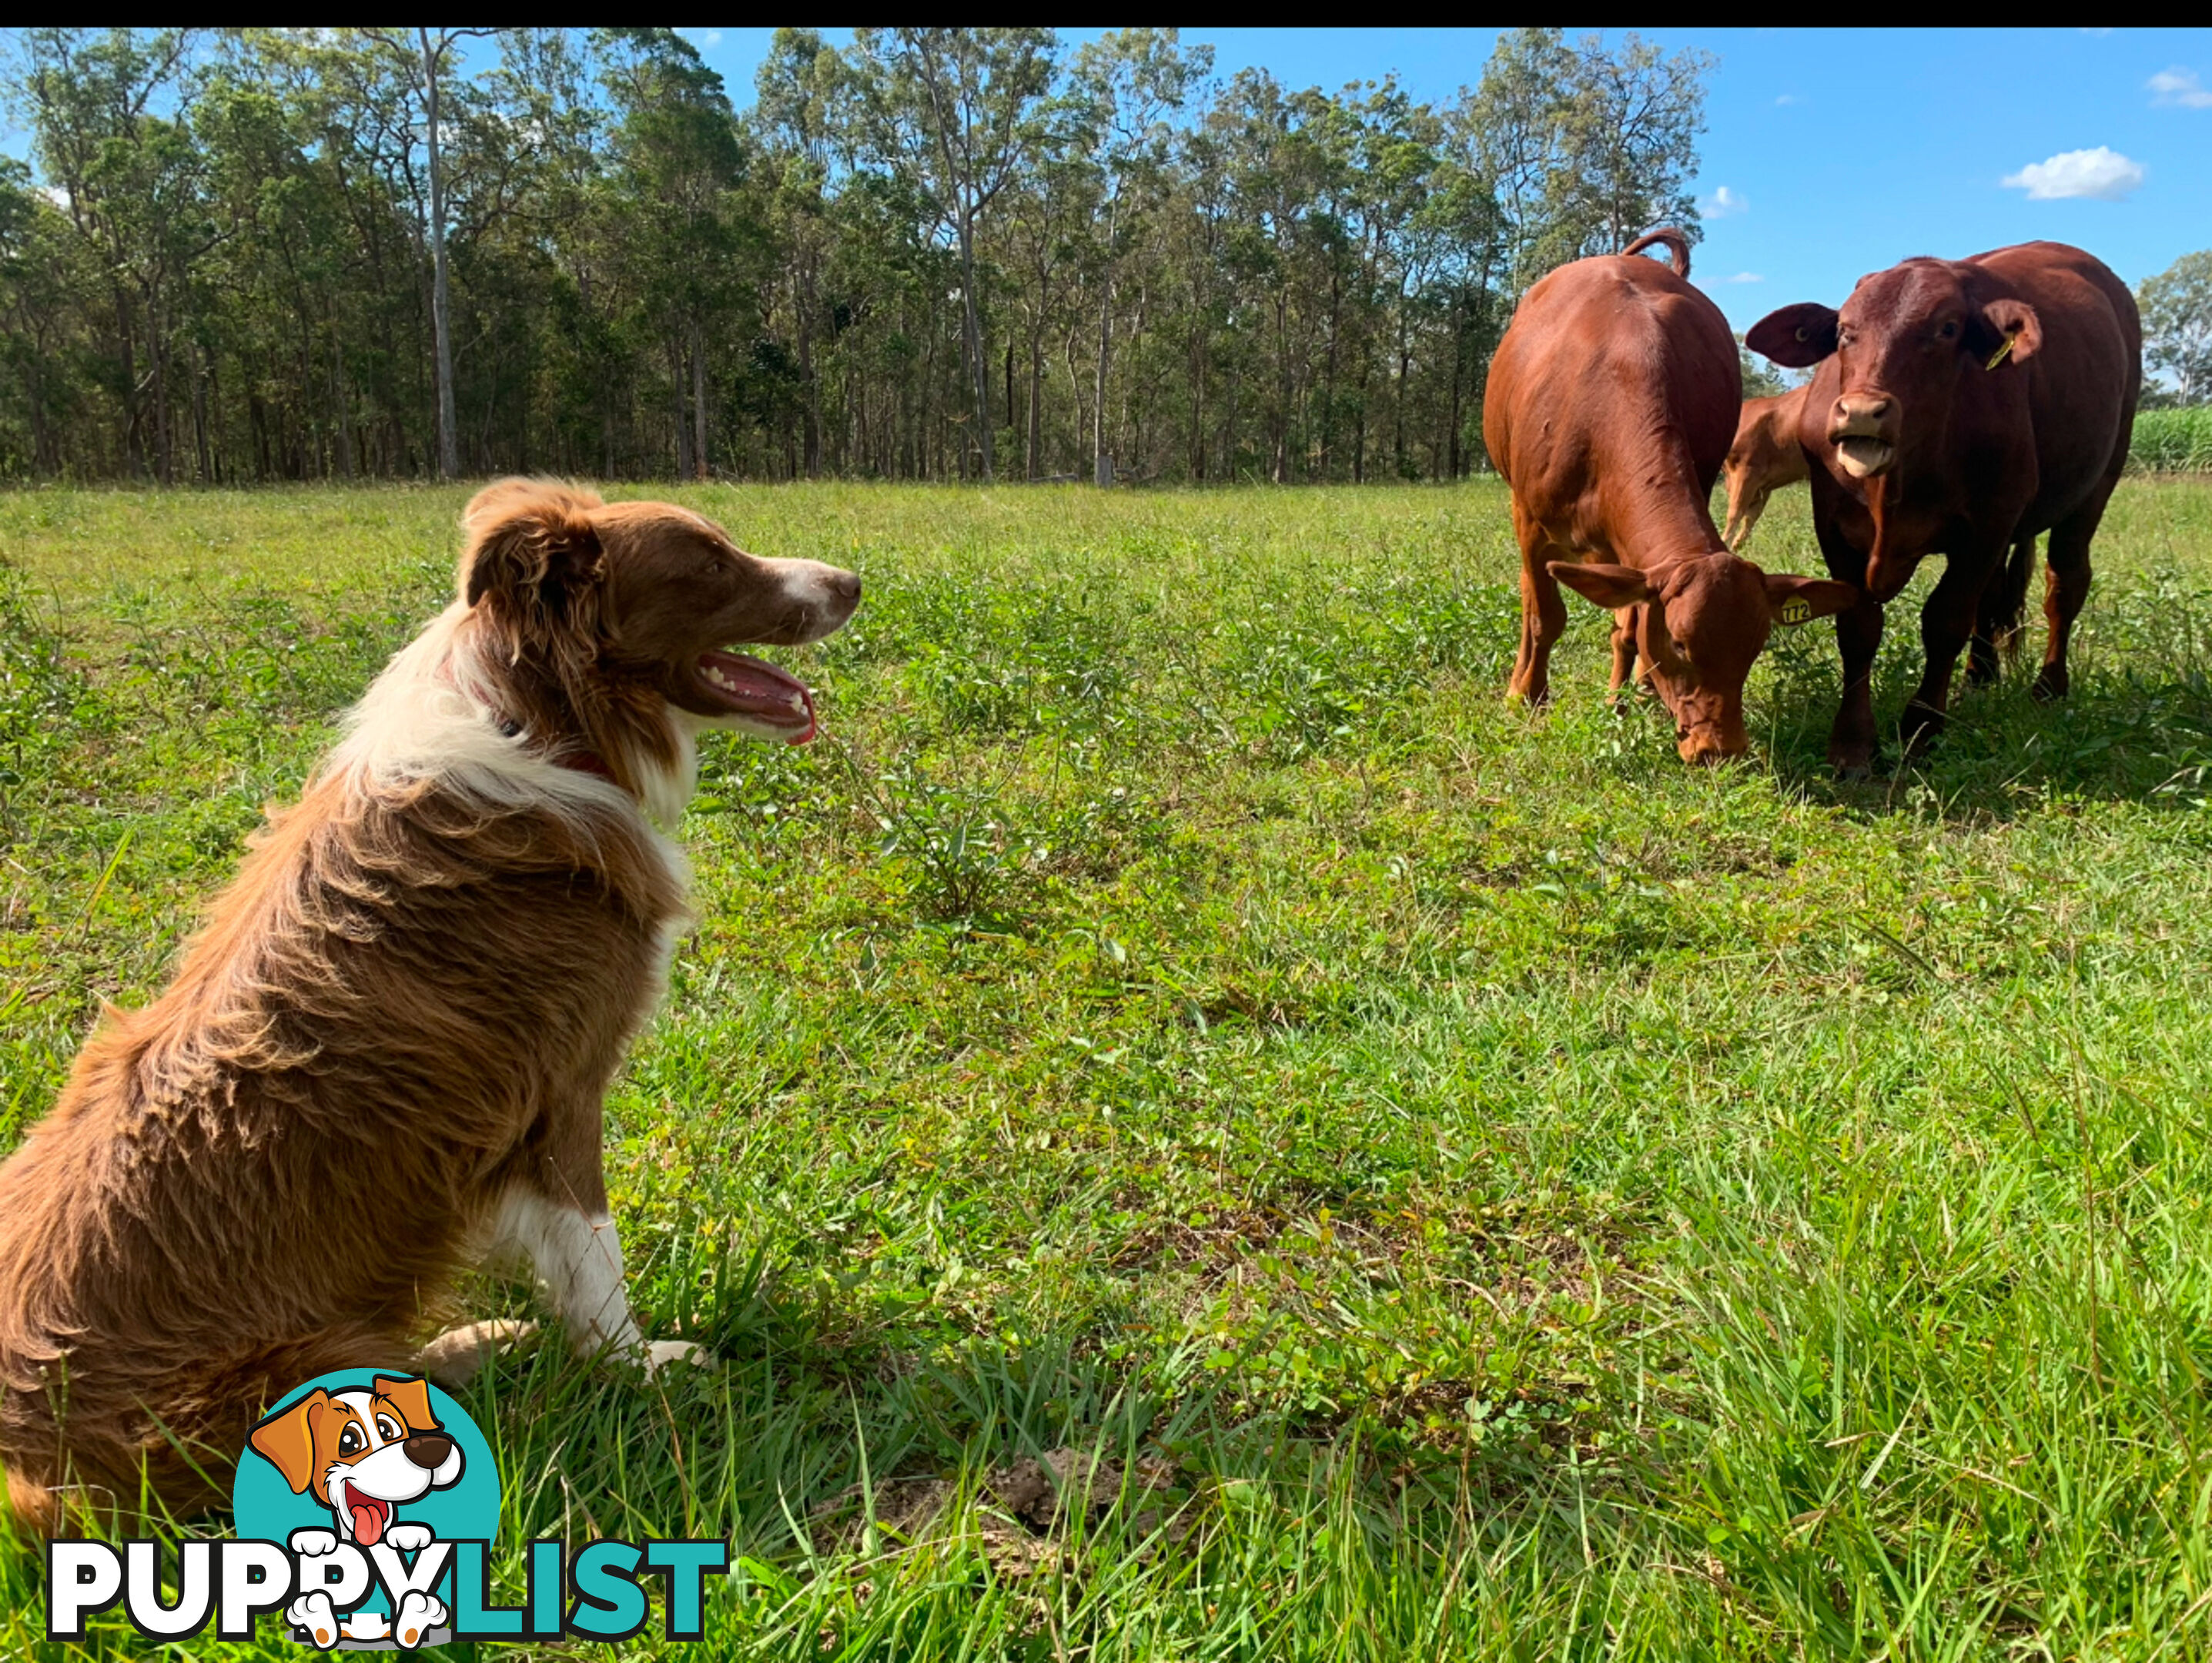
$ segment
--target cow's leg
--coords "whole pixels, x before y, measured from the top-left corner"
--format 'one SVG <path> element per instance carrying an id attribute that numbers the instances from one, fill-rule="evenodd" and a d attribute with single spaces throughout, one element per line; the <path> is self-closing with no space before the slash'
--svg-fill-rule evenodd
<path id="1" fill-rule="evenodd" d="M 1883 608 L 1861 588 L 1857 601 L 1834 616 L 1842 668 L 1842 696 L 1827 751 L 1831 767 L 1840 780 L 1863 780 L 1870 773 L 1875 756 L 1875 728 L 1871 697 L 1871 672 L 1885 627 Z M 1864 581 L 1865 556 L 1842 539 L 1823 514 L 1815 519 L 1824 559 L 1832 578 L 1858 586 Z"/>
<path id="2" fill-rule="evenodd" d="M 1522 586 L 1522 639 L 1509 693 L 1534 706 L 1548 701 L 1548 662 L 1553 646 L 1564 631 L 1567 615 L 1559 585 L 1545 567 L 1553 545 L 1540 524 L 1523 510 L 1517 499 L 1514 505 L 1515 529 L 1523 553 Z"/>
<path id="3" fill-rule="evenodd" d="M 1922 683 L 1905 706 L 1900 723 L 1900 738 L 1908 756 L 1922 751 L 1941 734 L 1946 724 L 1949 695 L 1960 654 L 1973 634 L 1981 594 L 2002 560 L 2005 543 L 2000 543 L 1975 559 L 1972 550 L 1950 555 L 1946 569 L 1923 610 L 1920 628 L 1926 664 Z"/>
<path id="4" fill-rule="evenodd" d="M 1630 607 L 1615 611 L 1611 642 L 1613 664 L 1609 691 L 1616 695 L 1633 677 L 1638 653 L 1638 608 Z"/>
<path id="5" fill-rule="evenodd" d="M 2105 479 L 2089 501 L 2073 515 L 2051 528 L 2047 551 L 2048 574 L 2045 608 L 2048 633 L 2045 661 L 2033 688 L 2033 696 L 2043 702 L 2065 698 L 2071 685 L 2067 659 L 2071 630 L 2090 590 L 2092 576 L 2090 546 L 2117 478 Z"/>
<path id="6" fill-rule="evenodd" d="M 2016 653 L 2025 594 L 2035 556 L 2036 537 L 2030 533 L 2015 539 L 2007 561 L 1989 577 L 1980 598 L 1974 636 L 1971 642 L 1967 680 L 1972 686 L 1989 685 L 1998 680 L 2002 662 Z"/>

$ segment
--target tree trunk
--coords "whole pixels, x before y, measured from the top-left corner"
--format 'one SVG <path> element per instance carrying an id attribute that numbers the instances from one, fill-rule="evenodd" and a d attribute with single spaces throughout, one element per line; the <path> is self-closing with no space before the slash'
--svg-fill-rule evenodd
<path id="1" fill-rule="evenodd" d="M 428 28 L 420 29 L 428 117 L 426 132 L 430 191 L 430 235 L 433 256 L 433 311 L 438 417 L 439 467 L 441 478 L 451 480 L 459 476 L 449 317 L 449 293 L 440 125 L 439 58 L 443 48 L 433 52 Z"/>
<path id="2" fill-rule="evenodd" d="M 984 353 L 975 286 L 972 217 L 963 217 L 959 228 L 963 276 L 963 325 L 966 350 L 972 376 L 981 479 L 988 483 L 994 478 L 994 434 L 988 410 L 989 373 Z M 965 474 L 965 452 L 963 449 L 963 470 Z"/>
<path id="3" fill-rule="evenodd" d="M 1095 483 L 1103 487 L 1111 483 L 1112 465 L 1106 449 L 1105 429 L 1106 398 L 1111 343 L 1111 306 L 1112 280 L 1110 270 L 1102 282 L 1099 340 L 1093 398 L 1093 440 Z"/>
<path id="4" fill-rule="evenodd" d="M 691 357 L 696 436 L 694 462 L 696 477 L 702 482 L 710 476 L 706 372 L 702 328 L 694 321 Z"/>

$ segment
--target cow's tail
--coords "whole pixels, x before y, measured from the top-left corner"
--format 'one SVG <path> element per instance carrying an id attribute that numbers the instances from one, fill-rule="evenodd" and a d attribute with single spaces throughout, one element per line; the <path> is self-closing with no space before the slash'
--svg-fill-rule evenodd
<path id="1" fill-rule="evenodd" d="M 2020 537 L 2013 543 L 2007 561 L 1994 577 L 1998 587 L 1993 605 L 1985 608 L 1990 638 L 2008 664 L 2016 659 L 2023 635 L 2025 604 L 2035 563 L 2036 537 L 2032 533 Z"/>
<path id="2" fill-rule="evenodd" d="M 1652 231 L 1635 240 L 1622 251 L 1623 255 L 1636 255 L 1656 245 L 1666 246 L 1671 268 L 1676 277 L 1686 279 L 1690 272 L 1690 246 L 1688 238 L 1679 229 L 1668 228 Z"/>

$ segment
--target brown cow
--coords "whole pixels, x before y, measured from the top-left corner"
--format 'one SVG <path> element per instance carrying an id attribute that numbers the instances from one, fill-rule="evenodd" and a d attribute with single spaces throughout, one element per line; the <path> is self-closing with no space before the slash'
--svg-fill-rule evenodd
<path id="1" fill-rule="evenodd" d="M 1795 624 L 1852 605 L 1856 590 L 1830 580 L 1766 573 L 1727 549 L 1707 508 L 1741 400 L 1736 343 L 1717 308 L 1686 282 L 1689 248 L 1680 231 L 1661 230 L 1638 240 L 1622 255 L 1583 258 L 1553 271 L 1527 292 L 1491 364 L 1483 426 L 1489 456 L 1512 488 L 1513 523 L 1522 550 L 1522 640 L 1510 691 L 1534 704 L 1548 696 L 1548 657 L 1566 622 L 1559 582 L 1614 611 L 1613 689 L 1620 689 L 1638 660 L 1675 720 L 1682 758 L 1700 763 L 1741 755 L 1749 748 L 1741 710 L 1745 677 L 1777 621 Z M 1633 255 L 1656 243 L 1668 248 L 1673 270 Z"/>
<path id="2" fill-rule="evenodd" d="M 1767 498 L 1774 490 L 1807 480 L 1810 466 L 1796 435 L 1807 389 L 1802 386 L 1777 396 L 1746 399 L 1741 405 L 1735 437 L 1723 465 L 1729 503 L 1723 538 L 1731 549 L 1740 552 L 1761 517 Z"/>
<path id="3" fill-rule="evenodd" d="M 1972 638 L 1972 678 L 1994 679 L 2000 648 L 2014 643 L 2038 533 L 2049 529 L 2046 658 L 2033 689 L 2044 700 L 2066 694 L 2068 637 L 2090 585 L 2089 543 L 2125 462 L 2141 378 L 2140 322 L 2130 293 L 2106 265 L 2076 247 L 2036 241 L 1954 262 L 1917 258 L 1862 279 L 1839 313 L 1814 303 L 1781 308 L 1749 331 L 1747 345 L 1781 365 L 1820 367 L 1802 414 L 1798 438 L 1810 458 L 1816 532 L 1831 573 L 1863 583 L 1865 599 L 1837 620 L 1845 692 L 1831 737 L 1830 761 L 1847 776 L 1869 768 L 1875 741 L 1869 676 L 1883 628 L 1882 604 L 1901 592 L 1926 554 L 1944 553 L 1948 566 L 1922 612 L 1926 671 L 1900 725 L 1908 755 L 1942 731 L 1958 652 Z"/>

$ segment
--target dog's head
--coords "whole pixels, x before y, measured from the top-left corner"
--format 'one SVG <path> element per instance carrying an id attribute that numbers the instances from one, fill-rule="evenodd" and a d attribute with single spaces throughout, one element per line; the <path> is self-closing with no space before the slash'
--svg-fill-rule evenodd
<path id="1" fill-rule="evenodd" d="M 398 1505 L 459 1482 L 465 1460 L 457 1441 L 439 1428 L 423 1380 L 376 1376 L 369 1389 L 329 1393 L 319 1387 L 289 1407 L 264 1419 L 251 1432 L 251 1447 L 276 1466 L 295 1494 L 306 1492 L 332 1509 L 343 1537 L 365 1546 L 374 1546 L 390 1527 Z"/>
<path id="2" fill-rule="evenodd" d="M 796 646 L 820 640 L 841 628 L 858 605 L 861 584 L 857 574 L 808 560 L 760 558 L 739 549 L 720 525 L 668 502 L 605 502 L 592 494 L 556 483 L 510 478 L 480 491 L 463 514 L 466 542 L 459 572 L 460 598 L 489 633 L 489 658 L 517 673 L 515 720 L 537 731 L 578 725 L 583 740 L 613 763 L 627 741 L 664 762 L 665 750 L 649 730 L 671 710 L 685 713 L 694 725 L 723 725 L 762 737 L 802 743 L 815 734 L 813 704 L 805 685 L 781 669 L 728 648 L 748 644 Z"/>

